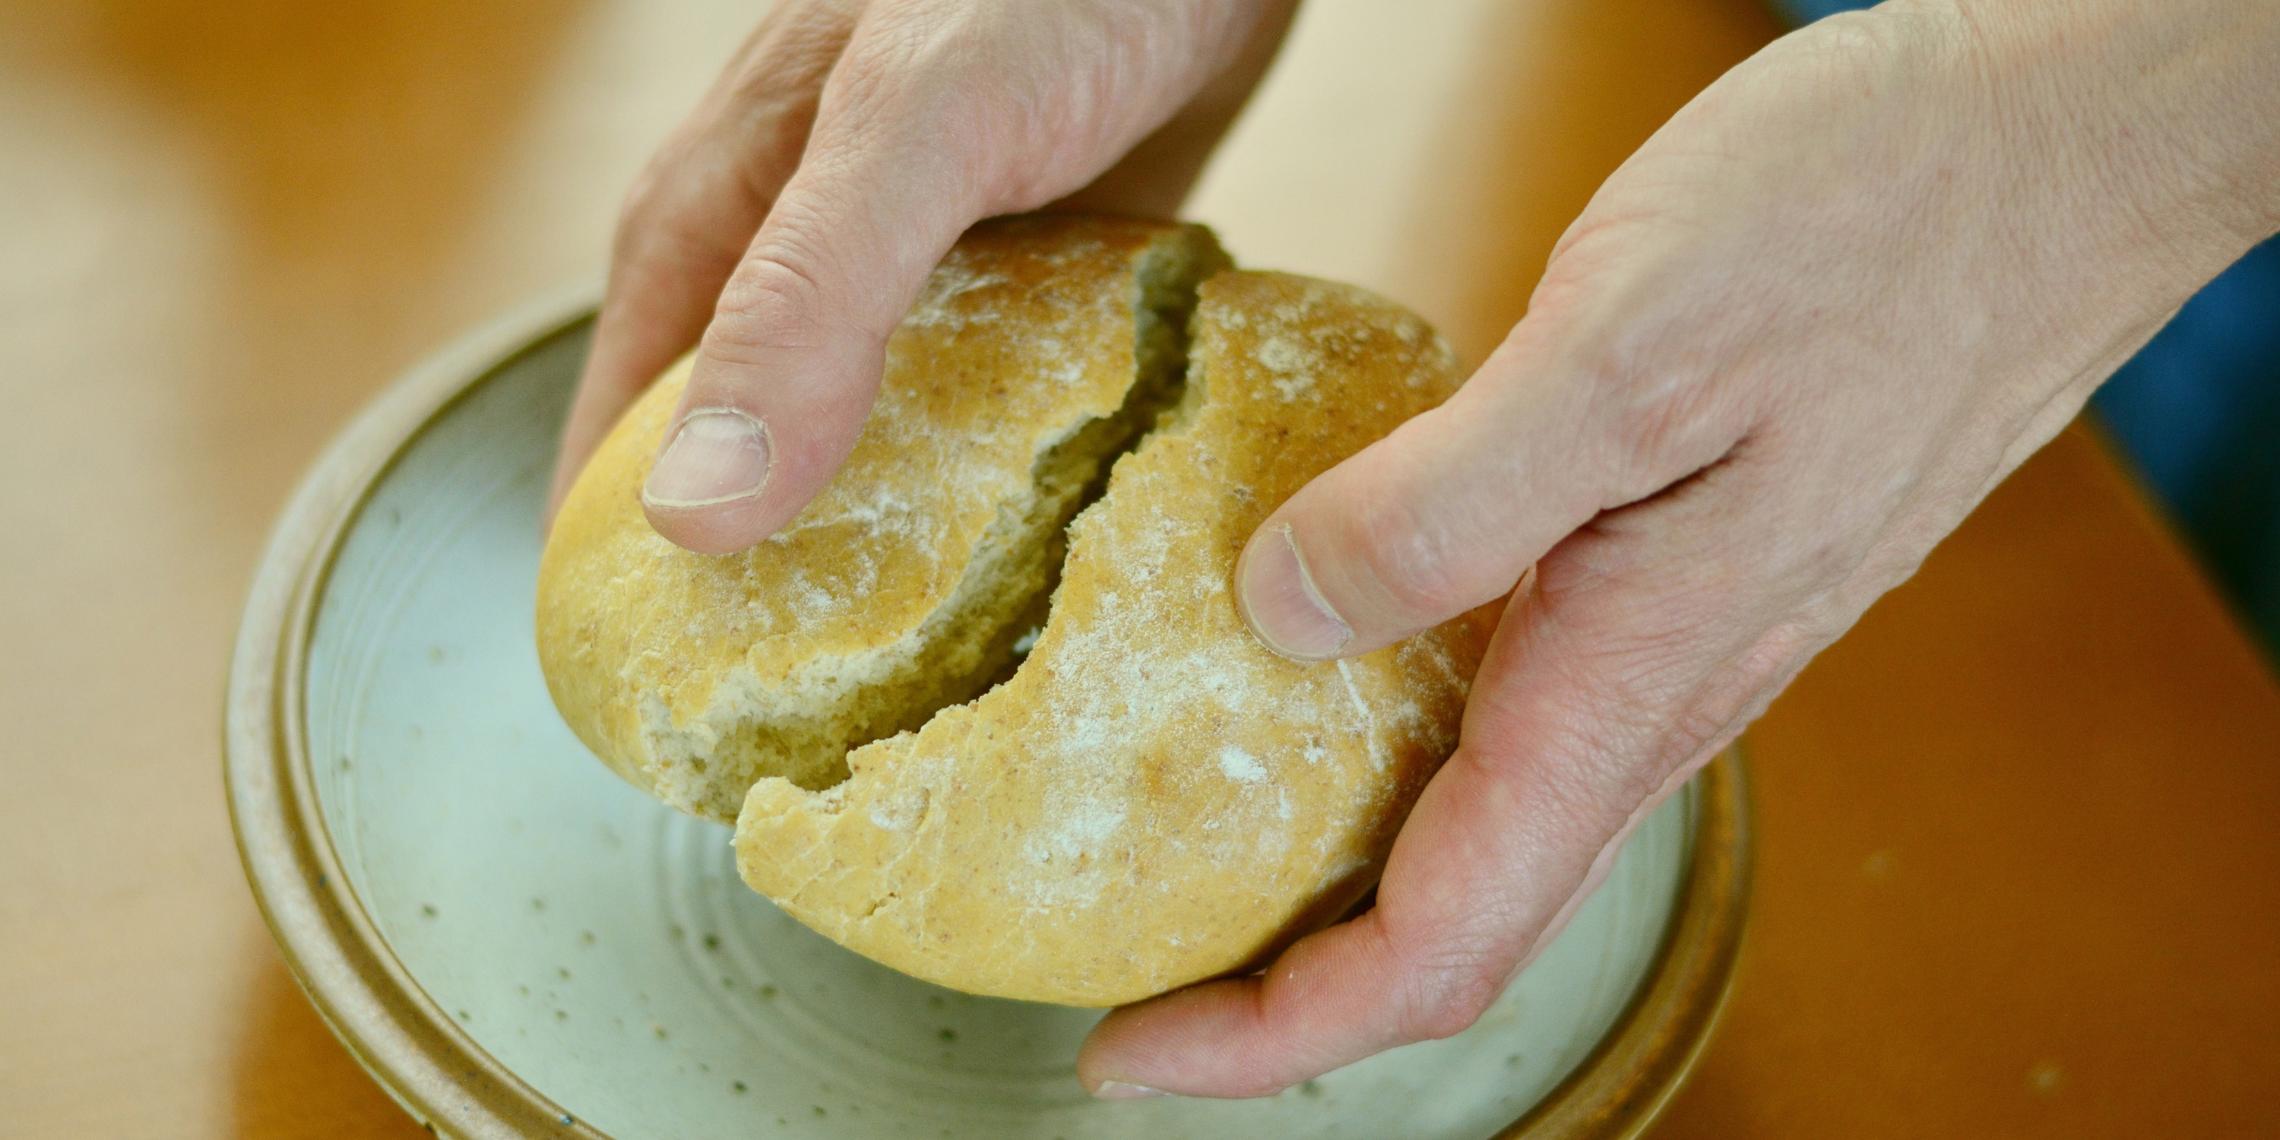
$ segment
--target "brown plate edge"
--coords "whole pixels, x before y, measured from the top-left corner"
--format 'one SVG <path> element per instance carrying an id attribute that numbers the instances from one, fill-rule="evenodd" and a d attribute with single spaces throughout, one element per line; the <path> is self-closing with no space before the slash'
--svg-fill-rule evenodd
<path id="1" fill-rule="evenodd" d="M 482 1140 L 548 1135 L 607 1140 L 498 1062 L 459 1027 L 410 976 L 352 890 L 315 797 L 303 723 L 305 654 L 319 596 L 348 530 L 382 477 L 422 432 L 477 388 L 533 351 L 591 320 L 598 290 L 586 285 L 541 299 L 470 334 L 415 367 L 349 424 L 322 454 L 291 498 L 264 551 L 232 655 L 224 722 L 224 780 L 239 855 L 257 904 L 294 977 L 328 1026 L 366 1071 L 430 1132 Z"/>
<path id="2" fill-rule="evenodd" d="M 1630 1138 L 1644 1133 L 1676 1094 L 1711 1039 L 1733 984 L 1746 926 L 1752 852 L 1744 746 L 1736 742 L 1692 780 L 1695 798 L 1689 868 L 1662 943 L 1639 991 L 1596 1048 L 1522 1118 L 1498 1134 L 1498 1140 L 1548 1140 Z"/>

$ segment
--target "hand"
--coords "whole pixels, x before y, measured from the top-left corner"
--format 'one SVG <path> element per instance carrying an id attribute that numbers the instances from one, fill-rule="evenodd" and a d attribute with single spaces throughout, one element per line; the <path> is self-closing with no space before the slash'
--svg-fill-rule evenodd
<path id="1" fill-rule="evenodd" d="M 719 554 L 749 547 L 782 526 L 821 488 L 848 454 L 876 396 L 886 339 L 953 240 L 978 219 L 1064 202 L 1076 208 L 1141 215 L 1170 215 L 1274 53 L 1296 0 L 1065 0 L 1027 4 L 957 0 L 787 0 L 771 12 L 688 122 L 651 163 L 624 206 L 592 350 L 570 414 L 554 483 L 554 505 L 625 405 L 692 343 L 699 351 L 673 430 L 643 493 L 647 517 L 663 536 L 691 550 Z"/>
<path id="2" fill-rule="evenodd" d="M 1079 1074 L 1100 1094 L 1264 1095 L 1391 1047 L 1466 1029 L 1596 886 L 1623 838 L 1950 531 L 1997 482 L 2068 422 L 2089 395 L 2195 288 L 2280 224 L 2279 5 L 1926 2 L 1820 23 L 1771 45 L 1697 97 L 1611 177 L 1558 244 L 1525 318 L 1458 395 L 1318 479 L 1278 509 L 1250 542 L 1236 577 L 1249 620 L 1266 643 L 1301 660 L 1342 657 L 1379 647 L 1511 592 L 1503 620 L 1474 684 L 1458 750 L 1425 791 L 1395 845 L 1372 911 L 1293 944 L 1263 975 L 1208 983 L 1112 1013 L 1084 1047 Z"/>

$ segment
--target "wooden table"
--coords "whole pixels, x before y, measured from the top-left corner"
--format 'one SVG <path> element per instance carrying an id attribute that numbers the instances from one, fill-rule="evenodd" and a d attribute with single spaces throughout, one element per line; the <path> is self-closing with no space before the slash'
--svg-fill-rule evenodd
<path id="1" fill-rule="evenodd" d="M 598 274 L 614 202 L 638 163 L 750 22 L 750 4 L 399 0 L 316 6 L 289 0 L 107 0 L 71 5 L 0 0 L 0 724 L 0 1133 L 30 1137 L 416 1135 L 313 1017 L 278 960 L 242 886 L 217 785 L 217 718 L 224 651 L 263 528 L 319 442 L 379 385 L 429 347 L 536 291 Z M 1670 1136 L 2241 1134 L 2280 1127 L 2280 690 L 2214 594 L 2093 437 L 2077 432 L 2053 444 L 1793 689 L 1754 734 L 1761 869 L 1746 962 L 1722 1032 L 1666 1121 Z M 1406 5 L 1316 0 L 1269 86 L 1194 205 L 1249 262 L 1351 278 L 1418 304 L 1476 358 L 1516 314 L 1553 238 L 1603 174 L 1687 95 L 1774 32 L 1751 0 L 1472 0 Z"/>

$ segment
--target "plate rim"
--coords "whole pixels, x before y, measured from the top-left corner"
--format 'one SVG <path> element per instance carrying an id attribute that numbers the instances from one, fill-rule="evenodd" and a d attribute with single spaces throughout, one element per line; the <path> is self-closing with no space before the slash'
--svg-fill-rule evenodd
<path id="1" fill-rule="evenodd" d="M 306 653 L 321 593 L 348 533 L 383 478 L 428 427 L 507 368 L 592 319 L 601 290 L 584 284 L 541 297 L 453 341 L 406 372 L 341 428 L 298 483 L 263 549 L 231 654 L 223 722 L 223 777 L 236 846 L 251 892 L 290 971 L 327 1026 L 369 1075 L 429 1131 L 485 1140 L 544 1135 L 610 1140 L 493 1057 L 431 998 L 393 951 L 350 884 L 317 801 L 303 723 Z M 1751 846 L 1742 747 L 1737 743 L 1697 775 L 1690 859 L 1671 917 L 1640 988 L 1594 1048 L 1531 1109 L 1496 1134 L 1500 1138 L 1632 1137 L 1645 1130 L 1677 1091 L 1715 1029 L 1732 984 L 1747 917 Z"/>

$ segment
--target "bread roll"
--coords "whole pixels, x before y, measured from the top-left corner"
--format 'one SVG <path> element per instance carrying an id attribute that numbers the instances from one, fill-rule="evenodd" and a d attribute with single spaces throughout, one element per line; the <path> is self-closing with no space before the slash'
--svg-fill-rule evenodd
<path id="1" fill-rule="evenodd" d="M 750 551 L 721 558 L 688 553 L 663 540 L 645 522 L 638 496 L 687 379 L 688 360 L 668 371 L 615 426 L 565 498 L 541 560 L 537 618 L 539 659 L 556 704 L 579 737 L 625 778 L 683 812 L 732 823 L 751 785 L 765 775 L 820 789 L 845 778 L 850 748 L 921 724 L 935 709 L 970 698 L 1010 667 L 1015 640 L 1036 624 L 1059 557 L 1061 531 L 1109 460 L 1130 442 L 1176 379 L 1183 314 L 1198 280 L 1227 262 L 1205 229 L 1123 221 L 1040 217 L 982 225 L 957 244 L 889 343 L 878 402 L 841 472 L 789 526 Z"/>
<path id="2" fill-rule="evenodd" d="M 1464 695 L 1491 624 L 1485 609 L 1381 651 L 1339 663 L 1301 666 L 1268 653 L 1243 628 L 1229 589 L 1236 557 L 1256 524 L 1308 479 L 1454 390 L 1450 354 L 1418 317 L 1361 290 L 1286 275 L 1228 271 L 1199 230 L 1066 218 L 991 224 L 964 239 L 890 346 L 886 389 L 852 461 L 782 539 L 729 559 L 687 554 L 649 533 L 635 497 L 677 393 L 653 392 L 617 429 L 567 502 L 541 570 L 541 657 L 564 715 L 617 770 L 676 805 L 719 817 L 723 798 L 740 801 L 734 845 L 743 878 L 813 930 L 904 972 L 970 992 L 1076 1005 L 1116 1005 L 1246 966 L 1351 904 L 1371 882 L 1416 793 L 1453 746 Z M 1067 530 L 1065 561 L 1055 537 L 1090 474 L 1169 395 L 1176 396 Z M 1042 632 L 1009 677 L 1013 644 L 1059 569 Z"/>

